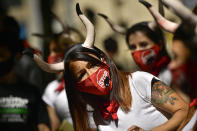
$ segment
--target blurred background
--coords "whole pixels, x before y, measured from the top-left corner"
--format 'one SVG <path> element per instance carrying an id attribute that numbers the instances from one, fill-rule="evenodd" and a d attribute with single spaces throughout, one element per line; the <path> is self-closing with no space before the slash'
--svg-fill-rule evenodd
<path id="1" fill-rule="evenodd" d="M 103 50 L 103 42 L 107 37 L 112 36 L 117 39 L 118 45 L 118 52 L 116 55 L 116 59 L 113 59 L 120 64 L 123 70 L 128 71 L 132 71 L 136 69 L 135 64 L 130 60 L 132 59 L 128 49 L 125 43 L 125 36 L 115 33 L 110 27 L 102 18 L 97 15 L 98 13 L 102 13 L 108 16 L 112 20 L 116 23 L 129 28 L 133 24 L 142 21 L 149 21 L 154 20 L 150 14 L 147 9 L 136 0 L 0 0 L 0 12 L 7 14 L 14 17 L 18 21 L 20 25 L 20 37 L 28 41 L 32 47 L 41 51 L 45 60 L 48 53 L 48 46 L 47 42 L 39 38 L 31 35 L 34 33 L 38 33 L 42 34 L 57 33 L 62 31 L 61 26 L 57 21 L 53 20 L 50 16 L 50 10 L 54 12 L 67 26 L 73 27 L 79 30 L 85 37 L 86 31 L 84 26 L 79 19 L 75 11 L 75 3 L 79 2 L 82 10 L 87 17 L 94 23 L 96 30 L 96 46 Z M 171 13 L 165 8 L 165 16 L 166 18 L 179 23 L 179 19 L 175 15 Z M 188 8 L 192 9 L 197 2 L 197 0 L 182 0 Z M 158 0 L 148 0 L 154 7 L 158 8 Z"/>

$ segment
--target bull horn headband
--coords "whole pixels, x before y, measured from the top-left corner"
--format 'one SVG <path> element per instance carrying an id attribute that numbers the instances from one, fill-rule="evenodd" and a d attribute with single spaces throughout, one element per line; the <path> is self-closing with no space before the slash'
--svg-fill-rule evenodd
<path id="1" fill-rule="evenodd" d="M 116 24 L 110 19 L 105 15 L 101 13 L 97 14 L 105 19 L 105 20 L 115 32 L 125 35 L 127 30 L 127 28 L 121 26 Z M 157 23 L 155 22 L 150 22 L 149 21 L 148 26 L 151 30 L 155 30 L 156 26 L 157 28 Z M 163 6 L 161 2 L 159 2 L 159 13 L 161 13 L 164 17 L 164 11 Z M 147 2 L 143 0 L 139 0 L 139 2 L 140 2 L 146 6 L 148 8 L 152 7 L 152 5 Z M 156 12 L 157 14 L 157 11 L 152 12 L 154 13 Z"/>
<path id="2" fill-rule="evenodd" d="M 114 22 L 105 15 L 101 13 L 97 14 L 105 19 L 105 20 L 115 32 L 125 35 L 126 33 L 127 28 L 126 28 L 114 23 Z"/>
<path id="3" fill-rule="evenodd" d="M 87 30 L 87 34 L 85 42 L 81 45 L 84 47 L 92 49 L 94 45 L 95 34 L 94 30 L 94 26 L 93 25 L 81 11 L 78 2 L 76 5 L 76 9 L 77 13 L 81 20 L 84 24 Z M 34 60 L 40 67 L 42 69 L 47 72 L 52 73 L 56 73 L 64 71 L 64 61 L 54 64 L 49 64 L 42 60 L 38 55 L 34 54 L 34 57 L 33 55 Z"/>
<path id="4" fill-rule="evenodd" d="M 180 1 L 176 0 L 161 0 L 163 3 L 165 5 L 171 10 L 178 16 L 184 21 L 182 22 L 186 22 L 188 23 L 189 21 L 189 25 L 194 26 L 196 26 L 197 24 L 197 18 L 194 13 L 184 6 Z"/>
<path id="5" fill-rule="evenodd" d="M 139 2 L 145 6 L 148 10 L 155 20 L 154 22 L 150 22 L 149 25 L 149 27 L 154 29 L 156 25 L 157 26 L 158 25 L 163 29 L 169 32 L 174 33 L 177 28 L 178 28 L 179 24 L 172 22 L 168 20 L 164 17 L 164 12 L 163 5 L 162 1 L 159 1 L 159 11 L 154 8 L 151 4 L 144 0 L 139 0 Z"/>
<path id="6" fill-rule="evenodd" d="M 78 2 L 76 5 L 76 11 L 80 19 L 85 26 L 87 30 L 87 33 L 85 41 L 82 45 L 84 47 L 89 48 L 93 48 L 95 39 L 95 32 L 94 27 L 93 25 L 85 15 L 81 12 L 80 7 Z"/>

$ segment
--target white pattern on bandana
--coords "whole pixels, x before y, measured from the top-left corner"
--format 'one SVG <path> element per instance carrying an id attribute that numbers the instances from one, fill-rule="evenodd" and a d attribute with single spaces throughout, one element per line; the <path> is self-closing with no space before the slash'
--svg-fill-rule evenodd
<path id="1" fill-rule="evenodd" d="M 100 87 L 105 88 L 104 80 L 105 80 L 108 75 L 108 73 L 105 69 L 101 69 L 101 71 L 100 69 L 97 75 L 97 82 Z M 102 72 L 103 70 L 102 78 L 101 76 L 99 80 L 99 73 Z"/>
<path id="2" fill-rule="evenodd" d="M 147 64 L 148 59 L 155 56 L 155 54 L 154 50 L 150 49 L 151 50 L 148 50 L 142 53 L 142 54 L 141 58 L 143 63 L 146 64 Z M 149 54 L 146 54 L 147 53 Z"/>

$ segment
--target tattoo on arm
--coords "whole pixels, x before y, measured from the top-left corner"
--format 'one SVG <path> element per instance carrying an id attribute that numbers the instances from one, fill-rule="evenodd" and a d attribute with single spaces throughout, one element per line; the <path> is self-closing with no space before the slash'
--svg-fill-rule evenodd
<path id="1" fill-rule="evenodd" d="M 178 98 L 172 96 L 171 94 L 175 92 L 164 83 L 161 81 L 157 80 L 154 78 L 153 77 L 152 84 L 151 91 L 152 89 L 151 97 L 151 101 L 156 104 L 161 105 L 167 103 L 171 103 L 169 104 L 174 105 L 174 102 L 179 99 L 176 99 Z"/>

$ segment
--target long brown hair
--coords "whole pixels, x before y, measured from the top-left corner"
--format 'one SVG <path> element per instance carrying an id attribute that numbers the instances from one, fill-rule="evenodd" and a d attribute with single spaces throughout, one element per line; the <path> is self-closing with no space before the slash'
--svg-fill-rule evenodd
<path id="1" fill-rule="evenodd" d="M 98 97 L 100 96 L 93 96 L 92 94 L 93 99 L 89 99 L 87 100 L 82 93 L 78 91 L 75 87 L 76 80 L 70 71 L 69 66 L 70 61 L 73 60 L 82 60 L 86 61 L 100 65 L 104 64 L 103 63 L 97 59 L 87 54 L 92 54 L 99 58 L 99 59 L 104 58 L 110 68 L 110 76 L 112 79 L 112 89 L 108 97 L 110 101 L 111 100 L 113 99 L 118 102 L 123 111 L 128 112 L 130 108 L 130 103 L 126 100 L 125 102 L 125 99 L 127 99 L 125 94 L 128 90 L 128 89 L 124 87 L 124 83 L 119 71 L 117 69 L 115 65 L 111 59 L 99 49 L 95 47 L 93 48 L 95 49 L 90 49 L 82 47 L 80 43 L 69 48 L 64 57 L 64 62 L 65 68 L 64 77 L 66 85 L 66 91 L 68 99 L 69 107 L 70 111 L 73 121 L 73 123 L 75 130 L 79 131 L 83 130 L 84 131 L 88 130 L 89 127 L 90 129 L 89 123 L 87 109 L 87 104 L 96 103 L 97 100 L 103 100 Z M 96 108 L 96 104 L 92 104 L 93 108 Z M 89 97 L 91 96 L 90 94 Z"/>

